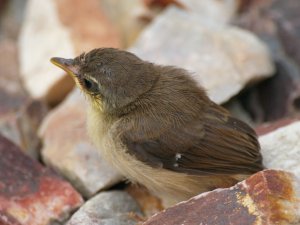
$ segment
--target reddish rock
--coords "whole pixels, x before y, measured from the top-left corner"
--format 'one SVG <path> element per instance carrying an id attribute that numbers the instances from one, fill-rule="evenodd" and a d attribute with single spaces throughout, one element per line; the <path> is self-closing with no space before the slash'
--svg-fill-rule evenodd
<path id="1" fill-rule="evenodd" d="M 272 225 L 277 224 L 284 225 L 300 223 L 300 196 L 299 192 L 300 184 L 291 173 L 273 170 L 266 170 L 256 174 L 232 187 L 228 189 L 218 189 L 214 191 L 201 194 L 185 202 L 180 203 L 154 216 L 144 223 L 144 225 L 182 225 L 212 225 L 234 224 L 253 225 Z"/>
<path id="2" fill-rule="evenodd" d="M 61 222 L 68 218 L 69 213 L 81 205 L 83 201 L 81 196 L 76 192 L 72 186 L 50 170 L 44 167 L 38 163 L 32 160 L 21 152 L 18 147 L 2 136 L 0 136 L 0 220 L 0 224 L 6 225 L 11 224 L 16 225 L 20 224 L 25 225 L 37 225 L 50 224 L 50 222 L 57 221 Z"/>

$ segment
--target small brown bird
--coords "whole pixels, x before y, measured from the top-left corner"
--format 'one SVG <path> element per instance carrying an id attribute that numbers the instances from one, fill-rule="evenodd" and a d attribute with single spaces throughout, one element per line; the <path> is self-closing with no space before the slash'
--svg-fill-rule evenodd
<path id="1" fill-rule="evenodd" d="M 221 187 L 228 187 L 250 175 L 263 169 L 260 148 L 255 132 L 245 123 L 231 116 L 229 112 L 209 99 L 202 87 L 198 86 L 186 70 L 170 66 L 160 66 L 142 60 L 133 54 L 125 51 L 111 48 L 99 48 L 79 56 L 74 59 L 52 58 L 52 62 L 66 71 L 73 77 L 77 85 L 87 97 L 90 103 L 88 114 L 88 128 L 89 134 L 103 156 L 131 181 L 143 184 L 152 192 L 174 203 L 186 199 L 199 193 Z"/>

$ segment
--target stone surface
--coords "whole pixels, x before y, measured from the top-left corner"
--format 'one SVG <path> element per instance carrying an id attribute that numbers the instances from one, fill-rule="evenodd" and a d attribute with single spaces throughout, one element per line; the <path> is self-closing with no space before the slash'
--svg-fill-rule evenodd
<path id="1" fill-rule="evenodd" d="M 21 139 L 19 145 L 24 152 L 28 155 L 35 159 L 39 159 L 40 153 L 41 142 L 38 136 L 38 130 L 41 123 L 44 118 L 48 112 L 48 108 L 44 102 L 37 100 L 30 100 L 23 105 L 16 115 L 16 120 L 18 129 Z"/>
<path id="2" fill-rule="evenodd" d="M 211 20 L 200 17 L 192 13 L 188 13 L 174 7 L 170 7 L 155 19 L 141 35 L 136 44 L 128 50 L 133 52 L 143 59 L 165 65 L 174 65 L 185 68 L 193 73 L 196 80 L 207 90 L 210 97 L 218 103 L 223 103 L 236 94 L 248 83 L 263 79 L 272 75 L 274 69 L 267 50 L 265 46 L 253 35 L 245 31 L 231 26 L 221 25 Z"/>
<path id="3" fill-rule="evenodd" d="M 24 17 L 24 13 L 27 1 L 28 0 L 9 0 L 5 6 L 4 10 L 0 13 L 0 37 L 5 37 L 9 39 L 14 39 L 12 40 L 17 41 L 19 33 Z M 1 5 L 0 7 L 0 12 L 1 10 Z"/>
<path id="4" fill-rule="evenodd" d="M 25 102 L 24 101 L 23 105 L 19 106 L 19 111 L 15 112 L 9 114 L 3 118 L 0 117 L 0 133 L 4 136 L 12 141 L 19 146 L 24 153 L 30 156 L 35 159 L 39 159 L 40 141 L 38 134 L 38 129 L 42 120 L 48 111 L 47 106 L 43 102 L 36 100 L 29 100 Z"/>
<path id="5" fill-rule="evenodd" d="M 83 201 L 80 195 L 76 192 L 72 186 L 50 170 L 42 166 L 25 155 L 11 142 L 2 136 L 0 136 L 0 220 L 0 224 L 6 225 L 10 224 L 17 225 L 45 225 L 55 221 L 58 222 L 62 222 L 67 219 L 70 213 L 75 209 L 81 205 Z"/>
<path id="6" fill-rule="evenodd" d="M 238 1 L 236 0 L 209 0 L 211 1 L 203 0 L 196 0 L 198 1 L 190 0 L 180 0 L 180 2 L 185 8 L 188 13 L 193 13 L 200 17 L 201 18 L 205 19 L 209 19 L 215 21 L 216 23 L 223 24 L 229 23 L 230 21 L 234 16 L 238 8 Z"/>
<path id="7" fill-rule="evenodd" d="M 263 161 L 264 165 L 268 168 L 281 169 L 289 171 L 293 173 L 300 178 L 300 142 L 299 144 L 300 136 L 300 122 L 295 122 L 290 124 L 289 124 L 264 135 L 259 137 L 259 141 L 261 145 L 261 150 L 263 157 Z"/>
<path id="8" fill-rule="evenodd" d="M 137 204 L 132 197 L 125 192 L 121 191 L 112 191 L 108 192 L 103 192 L 99 194 L 92 198 L 88 201 L 72 216 L 67 225 L 79 225 L 83 224 L 94 225 L 134 225 L 138 222 L 131 216 L 132 214 L 141 215 L 140 209 Z"/>
<path id="9" fill-rule="evenodd" d="M 108 188 L 121 180 L 121 176 L 111 168 L 109 164 L 101 158 L 95 147 L 91 144 L 87 135 L 85 120 L 87 104 L 82 94 L 76 88 L 75 91 L 71 93 L 65 101 L 54 110 L 50 112 L 43 122 L 40 131 L 40 136 L 43 140 L 42 158 L 46 164 L 52 167 L 66 178 L 86 197 L 90 197 L 100 190 Z"/>
<path id="10" fill-rule="evenodd" d="M 246 180 L 228 189 L 219 189 L 196 196 L 185 202 L 180 203 L 154 216 L 144 223 L 144 225 L 199 225 L 208 225 L 212 224 L 217 225 L 225 224 L 238 225 L 272 225 L 276 224 L 285 225 L 300 224 L 300 182 L 290 173 L 282 171 L 270 170 L 266 170 L 255 174 Z"/>
<path id="11" fill-rule="evenodd" d="M 21 32 L 19 40 L 19 45 L 20 49 L 19 53 L 20 67 L 21 74 L 26 88 L 34 98 L 45 97 L 49 103 L 57 103 L 70 91 L 73 84 L 73 80 L 61 70 L 53 66 L 49 61 L 50 58 L 55 56 L 66 57 L 73 57 L 83 51 L 98 47 L 119 47 L 119 43 L 118 36 L 113 27 L 103 14 L 98 1 L 96 0 L 79 1 L 63 0 L 47 0 L 43 1 L 35 0 L 28 0 L 25 19 Z"/>
<path id="12" fill-rule="evenodd" d="M 300 108 L 300 49 L 300 19 L 298 15 L 300 9 L 299 0 L 293 0 L 281 1 L 279 0 L 263 0 L 259 1 L 253 1 L 250 8 L 234 21 L 240 26 L 253 32 L 261 38 L 268 46 L 271 49 L 274 60 L 276 61 L 277 73 L 272 79 L 266 81 L 247 92 L 243 99 L 247 108 L 251 113 L 257 122 L 268 121 L 274 121 L 284 117 L 291 116 L 299 112 Z"/>
<path id="13" fill-rule="evenodd" d="M 17 51 L 17 47 L 15 42 L 11 39 L 5 38 L 0 41 L 0 50 L 3 57 L 0 58 L 0 105 L 1 103 L 0 112 L 0 117 L 4 118 L 4 116 L 17 111 L 21 104 L 25 102 L 28 98 L 25 91 L 22 87 L 18 72 Z"/>
<path id="14" fill-rule="evenodd" d="M 229 23 L 235 14 L 237 10 L 239 5 L 239 1 L 235 0 L 212 0 L 208 1 L 204 0 L 196 0 L 198 1 L 190 0 L 144 0 L 144 2 L 147 6 L 152 8 L 157 7 L 164 8 L 168 6 L 175 6 L 189 13 L 196 14 L 198 17 L 212 20 L 218 23 L 224 24 Z"/>
<path id="15" fill-rule="evenodd" d="M 121 41 L 121 46 L 126 48 L 132 45 L 140 33 L 153 17 L 153 13 L 146 8 L 141 0 L 121 0 L 123 1 L 115 0 L 100 0 L 101 5 L 106 14 L 111 20 L 117 28 L 120 35 Z"/>

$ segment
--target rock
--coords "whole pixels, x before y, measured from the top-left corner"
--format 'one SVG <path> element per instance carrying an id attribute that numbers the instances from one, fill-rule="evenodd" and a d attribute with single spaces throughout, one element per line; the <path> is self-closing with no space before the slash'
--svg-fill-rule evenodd
<path id="1" fill-rule="evenodd" d="M 244 103 L 253 116 L 254 120 L 259 123 L 265 121 L 274 121 L 288 116 L 292 116 L 298 113 L 300 109 L 300 50 L 300 43 L 299 39 L 300 35 L 300 22 L 298 14 L 300 7 L 298 0 L 288 0 L 283 2 L 279 0 L 263 0 L 261 1 L 253 1 L 248 10 L 235 20 L 236 24 L 255 33 L 267 44 L 272 53 L 273 58 L 276 62 L 277 72 L 275 76 L 247 92 L 243 97 Z"/>
<path id="2" fill-rule="evenodd" d="M 11 113 L 3 118 L 2 121 L 0 118 L 0 133 L 4 136 L 12 141 L 19 146 L 22 151 L 26 154 L 37 160 L 39 157 L 40 144 L 40 140 L 38 136 L 38 129 L 42 120 L 48 111 L 47 106 L 42 102 L 38 100 L 29 100 L 24 103 L 17 112 Z"/>
<path id="3" fill-rule="evenodd" d="M 15 41 L 17 41 L 19 33 L 24 17 L 25 8 L 27 3 L 27 0 L 11 0 L 9 1 L 8 1 L 5 8 L 2 13 L 0 23 L 0 34 L 6 38 L 11 39 Z M 0 4 L 0 11 L 1 9 L 1 2 Z"/>
<path id="4" fill-rule="evenodd" d="M 92 198 L 88 201 L 72 216 L 67 225 L 79 225 L 83 224 L 96 225 L 134 225 L 138 222 L 130 215 L 136 214 L 137 216 L 141 213 L 139 208 L 137 204 L 132 197 L 125 192 L 121 191 L 110 191 L 108 192 L 103 192 L 99 194 Z"/>
<path id="5" fill-rule="evenodd" d="M 141 32 L 152 18 L 154 16 L 153 13 L 148 10 L 143 4 L 142 0 L 121 0 L 123 1 L 115 0 L 100 0 L 102 8 L 103 8 L 106 14 L 111 20 L 117 28 L 121 37 L 121 46 L 126 48 L 132 45 Z"/>
<path id="6" fill-rule="evenodd" d="M 99 47 L 120 47 L 119 42 L 119 37 L 114 28 L 102 12 L 98 0 L 79 1 L 63 0 L 47 0 L 43 1 L 35 0 L 28 0 L 25 19 L 21 32 L 19 42 L 19 50 L 20 70 L 25 86 L 33 98 L 46 98 L 47 101 L 54 104 L 60 101 L 71 89 L 73 85 L 72 79 L 61 70 L 53 66 L 49 61 L 50 58 L 55 56 L 66 57 L 73 57 L 78 54 L 91 49 Z"/>
<path id="7" fill-rule="evenodd" d="M 17 124 L 19 133 L 21 138 L 19 145 L 24 152 L 25 153 L 35 159 L 39 159 L 40 153 L 41 142 L 38 136 L 38 130 L 41 123 L 44 118 L 48 112 L 48 108 L 44 102 L 37 100 L 30 100 L 20 109 L 16 115 Z"/>
<path id="8" fill-rule="evenodd" d="M 219 24 L 226 24 L 230 22 L 230 21 L 234 16 L 238 8 L 238 1 L 236 0 L 209 0 L 211 1 L 201 0 L 196 1 L 192 0 L 180 0 L 180 3 L 185 6 L 187 12 L 189 13 L 193 13 L 202 18 L 212 20 Z"/>
<path id="9" fill-rule="evenodd" d="M 300 175 L 300 163 L 299 165 L 300 157 L 300 145 L 299 141 L 300 135 L 300 122 L 295 122 L 284 126 L 264 135 L 259 137 L 259 141 L 261 145 L 261 150 L 263 157 L 263 162 L 266 168 L 270 168 L 286 170 L 292 172 L 300 178 L 299 173 Z"/>
<path id="10" fill-rule="evenodd" d="M 54 110 L 50 112 L 43 122 L 40 129 L 40 136 L 43 140 L 44 145 L 42 151 L 42 157 L 45 163 L 53 168 L 65 177 L 86 197 L 90 197 L 100 190 L 108 188 L 120 181 L 122 178 L 116 171 L 111 168 L 109 164 L 101 158 L 101 156 L 94 146 L 90 142 L 87 133 L 85 124 L 86 108 L 87 106 L 84 98 L 77 89 L 71 93 L 65 101 Z"/>
<path id="11" fill-rule="evenodd" d="M 278 121 L 266 123 L 261 124 L 255 128 L 255 130 L 258 136 L 262 136 L 278 129 L 282 127 L 287 126 L 291 124 L 300 120 L 300 116 L 293 118 L 286 118 L 278 120 Z"/>
<path id="12" fill-rule="evenodd" d="M 143 59 L 151 61 L 159 64 L 170 65 L 174 65 L 185 68 L 195 74 L 194 77 L 207 90 L 210 97 L 217 103 L 223 103 L 236 94 L 250 82 L 258 81 L 272 75 L 274 69 L 267 50 L 263 44 L 254 36 L 248 32 L 234 27 L 219 24 L 211 20 L 200 17 L 192 13 L 190 14 L 174 7 L 170 7 L 160 15 L 155 20 L 141 35 L 134 46 L 128 49 Z"/>
<path id="13" fill-rule="evenodd" d="M 139 185 L 135 185 L 131 184 L 126 190 L 138 203 L 141 208 L 141 210 L 145 216 L 147 218 L 153 215 L 158 212 L 163 210 L 164 208 L 160 199 L 157 197 L 153 195 L 144 187 Z"/>
<path id="14" fill-rule="evenodd" d="M 18 71 L 17 52 L 17 47 L 15 42 L 10 39 L 6 38 L 0 41 L 0 49 L 1 53 L 4 57 L 0 57 L 0 106 L 1 104 L 0 111 L 0 117 L 4 117 L 9 114 L 17 111 L 20 106 L 29 98 L 26 93 L 21 84 Z"/>
<path id="15" fill-rule="evenodd" d="M 227 224 L 236 225 L 234 224 L 253 225 L 272 225 L 277 224 L 284 225 L 300 223 L 300 193 L 299 195 L 300 182 L 290 173 L 282 171 L 270 170 L 266 170 L 256 174 L 232 187 L 227 189 L 219 189 L 196 196 L 185 202 L 180 203 L 154 216 L 144 223 L 144 225 L 182 225 L 208 225 L 212 224 L 216 225 Z"/>
<path id="16" fill-rule="evenodd" d="M 50 170 L 42 166 L 38 163 L 22 153 L 19 148 L 7 139 L 0 135 L 0 220 L 0 224 L 9 224 L 36 225 L 49 224 L 55 222 L 62 222 L 68 218 L 69 214 L 83 203 L 82 197 L 76 192 L 72 186 Z"/>

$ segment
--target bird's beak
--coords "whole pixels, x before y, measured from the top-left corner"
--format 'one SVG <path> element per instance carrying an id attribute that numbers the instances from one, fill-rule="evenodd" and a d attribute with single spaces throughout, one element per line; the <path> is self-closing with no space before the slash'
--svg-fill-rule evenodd
<path id="1" fill-rule="evenodd" d="M 69 75 L 71 75 L 74 80 L 76 81 L 78 78 L 79 71 L 79 67 L 74 64 L 74 60 L 72 59 L 67 59 L 56 57 L 52 57 L 50 61 L 55 65 L 66 71 Z"/>

